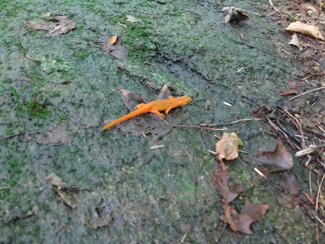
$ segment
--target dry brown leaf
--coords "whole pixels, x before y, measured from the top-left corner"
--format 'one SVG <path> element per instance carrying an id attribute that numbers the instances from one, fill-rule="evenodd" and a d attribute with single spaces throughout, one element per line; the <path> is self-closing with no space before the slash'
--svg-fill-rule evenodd
<path id="1" fill-rule="evenodd" d="M 28 22 L 23 20 L 24 24 L 30 28 L 36 30 L 48 30 L 53 28 L 57 25 L 56 24 L 50 23 L 41 23 L 32 21 Z"/>
<path id="2" fill-rule="evenodd" d="M 46 177 L 46 179 L 64 202 L 68 206 L 73 209 L 75 209 L 75 213 L 82 223 L 86 225 L 90 228 L 95 229 L 106 226 L 112 223 L 114 219 L 114 208 L 109 200 L 113 198 L 108 198 L 103 196 L 99 193 L 91 191 L 87 189 L 79 189 L 72 187 L 66 183 L 62 181 L 62 179 L 54 173 L 52 173 Z"/>
<path id="3" fill-rule="evenodd" d="M 240 140 L 236 134 L 237 133 L 228 133 L 224 132 L 222 139 L 218 142 L 216 144 L 216 153 L 218 154 L 218 158 L 221 162 L 224 159 L 228 160 L 232 160 L 238 157 L 238 147 L 243 145 L 242 141 Z"/>
<path id="4" fill-rule="evenodd" d="M 68 145 L 70 144 L 72 140 L 72 136 L 70 132 L 67 129 L 65 125 L 61 125 L 47 132 L 47 136 L 43 136 L 43 135 L 38 136 L 36 140 L 39 144 L 46 145 L 55 145 L 64 144 Z"/>
<path id="5" fill-rule="evenodd" d="M 213 181 L 212 185 L 219 193 L 222 197 L 224 202 L 227 204 L 231 202 L 237 197 L 239 193 L 243 192 L 243 189 L 240 183 L 237 183 L 230 188 L 232 189 L 229 188 L 228 183 L 229 176 L 226 170 L 228 166 L 222 165 L 216 170 L 216 171 L 214 175 L 213 176 Z"/>
<path id="6" fill-rule="evenodd" d="M 293 160 L 291 155 L 284 146 L 280 139 L 278 137 L 277 141 L 276 146 L 273 152 L 263 152 L 259 154 L 255 155 L 253 159 L 255 163 L 264 167 L 270 172 L 272 173 L 287 170 L 292 168 L 293 166 Z"/>
<path id="7" fill-rule="evenodd" d="M 235 7 L 225 7 L 220 11 L 228 11 L 227 17 L 226 15 L 223 22 L 222 20 L 220 23 L 228 23 L 232 21 L 238 21 L 242 20 L 248 24 L 250 23 L 249 17 L 245 14 L 242 11 L 242 10 Z M 234 10 L 238 11 L 236 12 L 238 13 L 234 14 Z"/>
<path id="8" fill-rule="evenodd" d="M 61 180 L 61 178 L 54 173 L 52 173 L 46 177 L 46 180 L 50 183 L 53 188 L 67 205 L 73 209 L 77 208 L 77 206 L 73 199 L 73 194 L 75 194 L 79 192 L 80 191 L 76 189 L 71 187 L 71 186 Z"/>
<path id="9" fill-rule="evenodd" d="M 115 44 L 109 44 L 109 43 L 114 41 L 114 38 L 112 37 L 108 38 L 106 42 L 105 40 L 103 47 L 103 50 L 113 56 L 121 60 L 127 60 L 128 56 L 128 52 L 126 48 L 121 45 L 121 40 L 116 37 L 117 41 L 113 43 Z M 112 40 L 108 40 L 111 38 L 113 38 Z"/>
<path id="10" fill-rule="evenodd" d="M 127 19 L 127 21 L 132 22 L 130 23 L 135 23 L 140 22 L 142 21 L 138 19 L 131 15 L 126 15 Z"/>
<path id="11" fill-rule="evenodd" d="M 118 36 L 116 35 L 113 36 L 108 38 L 107 45 L 114 45 L 116 43 Z"/>
<path id="12" fill-rule="evenodd" d="M 280 183 L 281 188 L 283 189 L 284 193 L 288 195 L 288 194 L 292 196 L 298 196 L 299 194 L 299 189 L 297 185 L 296 180 L 294 175 L 283 175 L 282 179 Z"/>
<path id="13" fill-rule="evenodd" d="M 297 35 L 298 34 L 293 34 L 292 37 L 291 41 L 287 44 L 292 45 L 293 45 L 297 47 L 298 48 L 300 48 L 300 44 L 299 39 Z"/>
<path id="14" fill-rule="evenodd" d="M 56 21 L 60 22 L 56 24 L 50 23 L 49 23 L 29 22 L 23 21 L 25 25 L 29 27 L 30 28 L 37 30 L 48 30 L 53 29 L 47 35 L 46 33 L 46 37 L 51 37 L 56 35 L 65 34 L 71 30 L 76 28 L 76 24 L 66 16 L 53 16 L 55 17 L 51 17 L 47 18 L 47 21 Z"/>
<path id="15" fill-rule="evenodd" d="M 277 202 L 283 207 L 290 209 L 292 209 L 299 206 L 300 200 L 300 198 L 296 197 L 291 197 L 287 195 L 283 195 L 283 196 L 276 197 Z"/>
<path id="16" fill-rule="evenodd" d="M 264 217 L 264 215 L 267 209 L 268 209 L 268 205 L 264 205 L 254 204 L 250 203 L 250 201 L 246 200 L 245 206 L 242 212 L 239 215 L 237 212 L 233 207 L 226 205 L 224 207 L 225 211 L 225 215 L 222 219 L 227 223 L 229 223 L 232 230 L 246 234 L 253 234 L 253 233 L 250 228 L 251 224 L 255 222 L 260 222 Z"/>
<path id="17" fill-rule="evenodd" d="M 297 32 L 312 36 L 318 39 L 324 40 L 324 38 L 321 32 L 318 27 L 317 27 L 313 25 L 306 24 L 299 21 L 297 21 L 292 23 L 285 29 L 289 31 Z"/>
<path id="18" fill-rule="evenodd" d="M 76 27 L 75 23 L 71 20 L 67 20 L 69 21 L 63 21 L 58 24 L 58 25 L 54 27 L 54 29 L 47 34 L 46 33 L 46 37 L 50 37 L 58 35 L 66 34 L 67 33 L 71 30 L 76 28 Z"/>

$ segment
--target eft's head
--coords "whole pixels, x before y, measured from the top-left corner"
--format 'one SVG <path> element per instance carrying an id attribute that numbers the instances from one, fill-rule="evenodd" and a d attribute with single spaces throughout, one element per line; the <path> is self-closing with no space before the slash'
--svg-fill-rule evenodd
<path id="1" fill-rule="evenodd" d="M 186 96 L 182 96 L 181 99 L 182 97 L 181 101 L 182 99 L 182 104 L 185 105 L 191 102 L 192 100 L 190 97 Z"/>

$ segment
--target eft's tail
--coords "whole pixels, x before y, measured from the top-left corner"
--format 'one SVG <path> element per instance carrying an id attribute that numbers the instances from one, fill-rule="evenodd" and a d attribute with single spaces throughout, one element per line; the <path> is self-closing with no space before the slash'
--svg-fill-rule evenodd
<path id="1" fill-rule="evenodd" d="M 140 108 L 136 110 L 118 119 L 114 121 L 113 121 L 102 128 L 102 130 L 105 130 L 110 127 L 119 123 L 127 120 L 138 115 L 149 112 L 148 109 L 149 108 Z"/>

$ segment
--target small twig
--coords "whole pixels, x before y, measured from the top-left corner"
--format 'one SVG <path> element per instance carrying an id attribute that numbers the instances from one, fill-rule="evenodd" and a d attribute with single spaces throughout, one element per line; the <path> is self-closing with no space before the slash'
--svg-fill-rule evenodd
<path id="1" fill-rule="evenodd" d="M 53 127 L 47 129 L 31 132 L 23 132 L 15 134 L 1 138 L 0 137 L 0 141 L 2 140 L 9 139 L 13 137 L 19 136 L 21 135 L 25 135 L 29 136 L 30 135 L 44 132 L 55 129 L 56 128 L 60 126 L 61 125 L 63 124 L 61 123 Z"/>
<path id="2" fill-rule="evenodd" d="M 247 121 L 259 121 L 262 119 L 258 119 L 252 118 L 254 119 L 242 119 L 226 123 L 218 124 L 202 124 L 197 126 L 187 125 L 171 125 L 166 122 L 166 125 L 172 127 L 180 127 L 191 128 L 204 129 L 214 131 L 221 131 L 228 130 L 225 128 L 220 129 L 218 128 L 212 128 L 209 126 L 221 126 L 232 125 L 240 122 Z M 158 126 L 145 126 L 148 127 L 163 127 L 160 125 Z"/>
<path id="3" fill-rule="evenodd" d="M 21 78 L 21 80 L 28 81 L 28 82 L 32 82 L 32 80 L 25 78 Z"/>
<path id="4" fill-rule="evenodd" d="M 294 148 L 297 146 L 291 142 L 287 134 L 280 128 L 275 124 L 267 117 L 266 118 L 271 126 L 277 131 L 282 133 L 286 139 L 289 144 Z M 301 149 L 299 148 L 298 148 L 299 150 Z"/>
<path id="5" fill-rule="evenodd" d="M 101 49 L 103 48 L 99 46 L 92 43 L 90 45 L 95 47 L 99 49 Z"/>
<path id="6" fill-rule="evenodd" d="M 222 230 L 219 235 L 215 241 L 216 243 L 219 242 L 219 241 L 225 230 L 228 224 L 226 223 L 225 223 Z"/>
<path id="7" fill-rule="evenodd" d="M 316 233 L 317 239 L 317 243 L 320 244 L 319 237 L 319 227 L 317 223 L 316 228 Z"/>
<path id="8" fill-rule="evenodd" d="M 268 179 L 267 178 L 264 173 L 262 173 L 259 169 L 255 168 L 254 167 L 254 171 L 258 173 L 257 174 L 264 178 L 264 179 Z"/>
<path id="9" fill-rule="evenodd" d="M 26 55 L 27 58 L 32 60 L 33 61 L 39 62 L 37 61 L 39 60 L 37 60 L 32 57 L 28 55 Z"/>
<path id="10" fill-rule="evenodd" d="M 298 97 L 302 96 L 311 92 L 317 91 L 318 90 L 325 89 L 325 86 L 324 86 L 317 88 L 304 92 L 293 97 L 288 100 L 290 101 Z"/>
<path id="11" fill-rule="evenodd" d="M 242 119 L 231 122 L 229 123 L 233 124 L 245 121 L 260 121 L 261 119 L 254 118 L 252 119 Z"/>
<path id="12" fill-rule="evenodd" d="M 269 0 L 269 4 L 273 7 L 276 12 L 280 12 L 274 5 L 272 1 L 273 0 Z"/>
<path id="13" fill-rule="evenodd" d="M 164 145 L 155 145 L 149 148 L 151 149 L 151 150 L 164 148 L 166 146 Z"/>
<path id="14" fill-rule="evenodd" d="M 306 148 L 305 140 L 304 135 L 302 128 L 302 122 L 298 120 L 295 116 L 291 115 L 287 109 L 284 109 L 284 110 L 296 123 L 297 128 L 299 131 L 301 135 L 301 139 L 302 141 L 301 145 L 302 149 Z"/>
<path id="15" fill-rule="evenodd" d="M 223 131 L 227 129 L 225 128 L 220 129 L 216 128 L 206 127 L 199 126 L 183 125 L 169 125 L 167 126 L 174 127 L 179 127 L 192 128 L 203 129 L 217 131 Z"/>
<path id="16" fill-rule="evenodd" d="M 320 144 L 322 145 L 310 145 L 309 147 L 302 150 L 296 152 L 295 155 L 297 157 L 299 157 L 307 155 L 315 152 L 315 150 L 320 148 L 325 147 L 325 144 Z"/>
<path id="17" fill-rule="evenodd" d="M 314 121 L 313 122 L 315 125 L 316 126 L 324 133 L 325 136 L 325 130 L 320 126 L 318 121 Z"/>
<path id="18" fill-rule="evenodd" d="M 315 203 L 313 199 L 311 197 L 313 196 L 309 196 L 308 193 L 304 193 L 304 194 L 311 203 L 312 204 L 314 205 Z"/>
<path id="19" fill-rule="evenodd" d="M 324 182 L 325 174 L 323 174 L 323 176 L 318 188 L 316 200 L 316 204 L 315 208 L 316 214 L 318 210 L 319 199 L 322 186 L 323 182 Z"/>
<path id="20" fill-rule="evenodd" d="M 223 126 L 232 125 L 240 122 L 249 121 L 258 121 L 263 120 L 258 118 L 254 118 L 252 119 L 242 119 L 230 122 L 223 123 L 219 124 L 201 124 L 203 125 L 218 126 Z"/>
<path id="21" fill-rule="evenodd" d="M 8 222 L 14 222 L 21 219 L 25 219 L 33 216 L 36 214 L 32 211 L 28 211 L 26 215 L 22 216 L 12 216 L 9 220 L 8 218 Z"/>
<path id="22" fill-rule="evenodd" d="M 4 190 L 9 189 L 9 187 L 0 187 L 0 190 Z"/>
<path id="23" fill-rule="evenodd" d="M 310 195 L 313 196 L 312 188 L 311 181 L 311 176 L 312 168 L 309 168 L 309 185 Z"/>
<path id="24" fill-rule="evenodd" d="M 325 223 L 316 215 L 313 216 L 324 226 L 322 227 L 325 227 Z"/>
<path id="25" fill-rule="evenodd" d="M 185 239 L 187 235 L 187 234 L 186 232 L 181 240 L 181 243 L 184 243 Z"/>
<path id="26" fill-rule="evenodd" d="M 309 168 L 309 163 L 310 165 L 311 159 L 312 157 L 309 155 L 306 162 L 305 163 L 305 167 L 308 168 Z"/>
<path id="27" fill-rule="evenodd" d="M 52 64 L 48 71 L 46 72 L 49 74 L 56 63 L 56 60 L 53 60 Z"/>
<path id="28" fill-rule="evenodd" d="M 117 22 L 119 25 L 125 28 L 127 28 L 127 26 L 119 22 Z"/>

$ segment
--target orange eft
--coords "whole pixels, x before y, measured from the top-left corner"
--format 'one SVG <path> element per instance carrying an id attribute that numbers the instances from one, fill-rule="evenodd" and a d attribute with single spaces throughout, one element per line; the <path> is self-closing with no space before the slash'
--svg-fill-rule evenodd
<path id="1" fill-rule="evenodd" d="M 114 121 L 108 124 L 101 129 L 104 130 L 110 127 L 119 123 L 127 120 L 138 115 L 150 112 L 155 114 L 164 119 L 164 115 L 159 111 L 165 111 L 166 115 L 167 114 L 169 113 L 171 109 L 190 103 L 192 99 L 188 96 L 184 96 L 176 98 L 169 96 L 169 99 L 163 100 L 158 100 L 150 102 L 146 104 L 142 103 L 138 105 L 137 104 L 138 109 Z"/>

